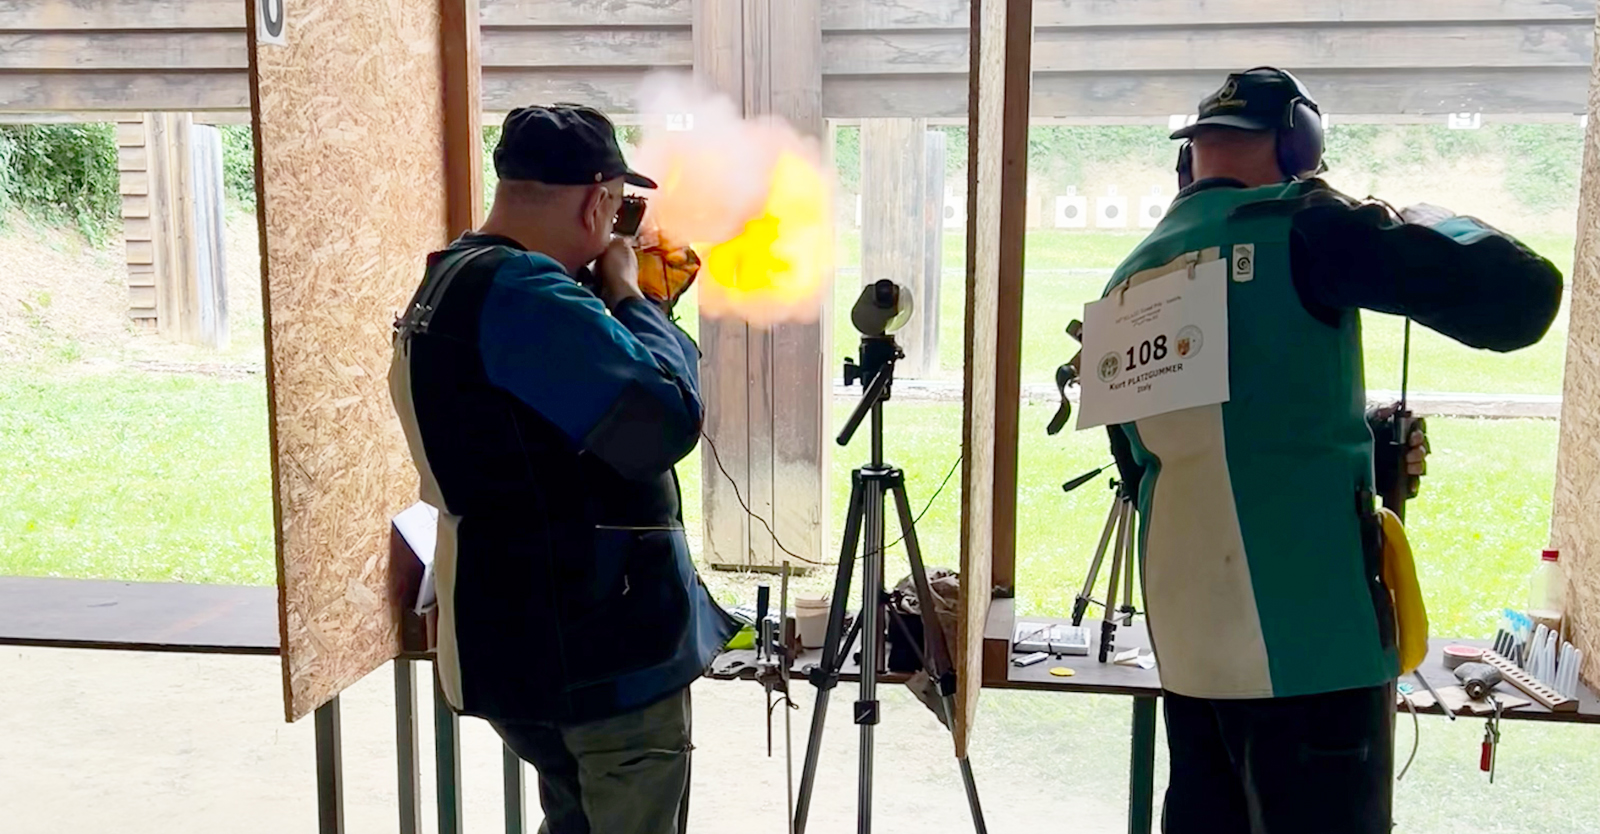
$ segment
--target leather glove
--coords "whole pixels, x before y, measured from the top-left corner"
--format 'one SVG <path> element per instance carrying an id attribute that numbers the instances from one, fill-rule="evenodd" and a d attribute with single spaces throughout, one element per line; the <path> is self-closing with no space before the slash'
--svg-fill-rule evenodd
<path id="1" fill-rule="evenodd" d="M 698 255 L 688 245 L 679 245 L 653 235 L 653 238 L 641 238 L 636 254 L 638 259 L 639 287 L 643 294 L 669 314 L 677 301 L 694 283 L 701 265 Z"/>

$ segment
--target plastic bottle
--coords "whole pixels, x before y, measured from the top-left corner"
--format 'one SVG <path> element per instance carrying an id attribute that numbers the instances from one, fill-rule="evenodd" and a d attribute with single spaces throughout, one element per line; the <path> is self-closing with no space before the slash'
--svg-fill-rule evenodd
<path id="1" fill-rule="evenodd" d="M 1544 624 L 1553 632 L 1560 634 L 1564 609 L 1565 580 L 1559 560 L 1559 551 L 1547 548 L 1541 555 L 1541 560 L 1530 576 L 1529 587 L 1528 616 L 1537 624 Z"/>

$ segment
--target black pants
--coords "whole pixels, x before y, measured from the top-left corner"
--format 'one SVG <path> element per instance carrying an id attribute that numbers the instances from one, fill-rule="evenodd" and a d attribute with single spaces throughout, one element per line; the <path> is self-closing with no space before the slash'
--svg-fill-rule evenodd
<path id="1" fill-rule="evenodd" d="M 1391 685 L 1292 698 L 1248 700 L 1208 700 L 1163 693 L 1172 772 L 1161 817 L 1164 834 L 1390 834 L 1393 781 L 1394 691 Z"/>
<path id="2" fill-rule="evenodd" d="M 689 795 L 691 708 L 688 688 L 642 710 L 582 725 L 559 725 L 542 722 L 490 722 L 511 750 L 534 767 L 538 775 L 540 800 L 545 817 L 539 834 L 682 834 L 686 828 Z"/>

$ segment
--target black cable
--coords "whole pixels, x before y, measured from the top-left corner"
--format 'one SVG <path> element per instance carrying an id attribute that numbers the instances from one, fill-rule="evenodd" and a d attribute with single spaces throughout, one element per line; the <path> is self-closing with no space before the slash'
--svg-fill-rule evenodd
<path id="1" fill-rule="evenodd" d="M 769 523 L 750 508 L 741 493 L 737 482 L 723 465 L 716 447 L 710 436 L 702 430 L 701 435 L 706 442 L 712 453 L 715 463 L 722 474 L 729 482 L 739 503 L 749 517 L 759 521 L 771 536 L 775 545 L 786 554 L 802 562 L 821 567 L 835 567 L 837 563 L 827 563 L 810 560 L 795 553 L 784 546 Z"/>
<path id="2" fill-rule="evenodd" d="M 913 528 L 919 523 L 948 484 L 951 478 L 962 462 L 964 455 L 958 455 L 940 485 L 930 497 L 924 507 L 913 520 L 912 524 Z M 885 547 L 885 552 L 904 541 L 905 535 Z"/>
<path id="3" fill-rule="evenodd" d="M 741 507 L 749 517 L 761 523 L 771 536 L 776 546 L 786 554 L 802 562 L 821 567 L 837 567 L 837 562 L 818 562 L 801 556 L 784 546 L 769 523 L 762 517 L 751 509 L 741 493 L 737 482 L 728 471 L 721 460 L 718 450 L 709 435 L 702 430 L 701 434 L 711 452 L 718 469 L 729 482 Z M 946 487 L 963 460 L 964 455 L 958 455 L 940 485 L 930 497 L 923 508 L 913 520 L 913 527 L 920 522 Z M 906 537 L 902 535 L 899 539 L 883 548 L 885 552 L 902 543 Z M 864 553 L 856 558 L 863 558 Z"/>

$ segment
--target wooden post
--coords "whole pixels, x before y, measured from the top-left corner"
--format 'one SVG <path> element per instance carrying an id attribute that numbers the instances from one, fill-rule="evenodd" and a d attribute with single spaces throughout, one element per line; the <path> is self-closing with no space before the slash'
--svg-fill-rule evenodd
<path id="1" fill-rule="evenodd" d="M 955 733 L 957 756 L 966 755 L 982 680 L 982 644 L 993 587 L 1013 587 L 1014 579 L 1021 318 L 1032 19 L 1032 0 L 972 0 L 970 67 L 967 258 L 962 541 L 960 569 L 963 595 L 957 651 L 958 688 Z"/>
<path id="2" fill-rule="evenodd" d="M 862 286 L 887 278 L 912 290 L 914 308 L 913 317 L 896 336 L 907 357 L 897 366 L 897 377 L 926 378 L 937 364 L 936 343 L 930 346 L 925 322 L 937 302 L 929 297 L 925 273 L 927 226 L 922 207 L 925 200 L 927 159 L 926 122 L 920 119 L 863 119 L 861 123 L 862 253 Z"/>
<path id="3" fill-rule="evenodd" d="M 190 164 L 193 176 L 190 192 L 192 196 L 194 264 L 196 268 L 192 276 L 197 312 L 194 328 L 197 342 L 212 349 L 222 349 L 228 342 L 225 230 L 223 210 L 225 200 L 223 151 L 220 133 L 214 126 L 196 124 L 191 127 Z"/>
<path id="4" fill-rule="evenodd" d="M 826 481 L 828 456 L 825 441 L 829 405 L 828 304 L 817 323 L 752 328 L 739 321 L 701 316 L 701 391 L 707 402 L 705 430 L 710 442 L 703 445 L 703 482 L 706 562 L 718 569 L 770 569 L 790 557 L 779 550 L 765 526 L 748 518 L 745 507 L 771 524 L 784 548 L 807 560 L 821 562 L 827 524 Z M 821 139 L 821 30 L 818 0 L 695 0 L 693 32 L 696 70 L 702 81 L 731 97 L 744 113 L 780 115 L 805 135 Z"/>
<path id="5" fill-rule="evenodd" d="M 943 223 L 946 152 L 946 135 L 940 131 L 927 131 L 924 140 L 926 151 L 923 198 L 924 252 L 922 275 L 923 294 L 918 300 L 921 309 L 922 343 L 926 358 L 925 371 L 928 376 L 936 375 L 940 368 L 940 338 L 943 259 L 942 254 L 944 232 Z"/>

